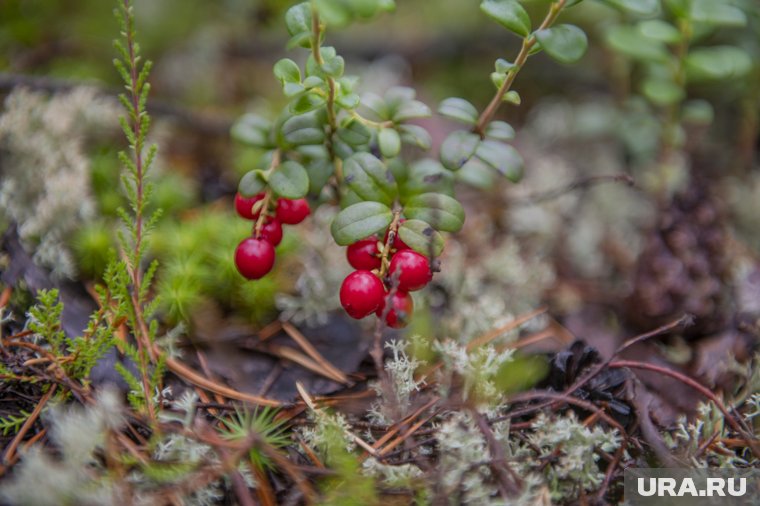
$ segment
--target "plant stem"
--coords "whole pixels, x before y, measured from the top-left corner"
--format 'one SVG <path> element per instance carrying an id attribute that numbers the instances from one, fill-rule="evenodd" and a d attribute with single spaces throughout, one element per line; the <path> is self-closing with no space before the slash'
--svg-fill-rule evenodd
<path id="1" fill-rule="evenodd" d="M 666 112 L 666 120 L 663 126 L 662 136 L 661 159 L 666 164 L 675 152 L 678 142 L 678 129 L 682 100 L 669 105 Z M 673 75 L 674 83 L 682 89 L 686 87 L 686 72 L 685 59 L 688 53 L 690 40 L 692 35 L 692 27 L 690 22 L 685 19 L 681 19 L 678 25 L 680 36 L 680 40 L 678 44 L 674 49 L 675 63 L 673 70 Z"/>
<path id="2" fill-rule="evenodd" d="M 269 206 L 272 200 L 272 192 L 270 188 L 267 188 L 264 199 L 261 202 L 261 209 L 254 228 L 254 236 L 258 238 L 259 237 L 266 222 L 266 219 L 269 215 Z M 267 175 L 271 174 L 280 165 L 281 159 L 281 154 L 279 149 L 273 152 L 271 163 L 267 171 Z"/>
<path id="3" fill-rule="evenodd" d="M 142 301 L 142 272 L 140 266 L 143 248 L 145 183 L 143 152 L 144 140 L 143 118 L 146 113 L 141 102 L 141 96 L 145 83 L 141 83 L 138 68 L 138 58 L 134 36 L 134 19 L 131 9 L 131 0 L 124 0 L 123 4 L 126 29 L 126 46 L 127 46 L 130 82 L 128 87 L 129 93 L 129 101 L 132 107 L 130 118 L 134 141 L 131 146 L 133 153 L 135 169 L 134 174 L 135 189 L 134 216 L 135 222 L 134 243 L 132 257 L 127 263 L 132 285 L 132 302 L 137 329 L 133 329 L 138 347 L 143 394 L 150 419 L 156 422 L 156 413 L 151 399 L 150 380 L 148 376 L 150 341 L 150 334 L 143 314 Z"/>
<path id="4" fill-rule="evenodd" d="M 498 109 L 505 95 L 510 89 L 522 67 L 530 56 L 530 52 L 537 40 L 533 32 L 524 38 L 522 44 L 520 51 L 517 56 L 514 63 L 515 66 L 509 70 L 505 80 L 491 101 L 482 113 L 473 129 L 482 139 L 485 135 L 485 130 Z M 542 30 L 551 26 L 556 20 L 559 14 L 565 5 L 566 0 L 557 0 L 551 4 L 549 11 L 537 30 L 536 31 Z"/>
<path id="5" fill-rule="evenodd" d="M 135 138 L 132 148 L 134 154 L 135 170 L 135 184 L 136 204 L 135 209 L 136 231 L 133 257 L 135 262 L 139 261 L 142 242 L 143 220 L 144 189 L 143 158 L 142 153 L 144 145 L 144 141 L 141 129 L 141 122 L 144 112 L 140 107 L 139 96 L 140 90 L 138 81 L 137 56 L 135 50 L 134 34 L 133 25 L 134 21 L 130 9 L 130 0 L 124 0 L 125 17 L 127 25 L 126 36 L 127 48 L 129 56 L 130 74 L 131 82 L 129 88 L 130 94 L 129 99 L 133 108 L 132 121 L 132 128 Z M 131 275 L 135 291 L 139 293 L 141 284 L 141 273 L 139 264 L 132 266 Z"/>
<path id="6" fill-rule="evenodd" d="M 313 35 L 312 44 L 312 54 L 315 61 L 320 66 L 324 63 L 320 52 L 321 46 L 320 42 L 322 31 L 318 11 L 312 1 L 312 31 Z M 336 85 L 334 79 L 330 76 L 326 76 L 326 80 L 328 84 L 327 109 L 328 124 L 330 129 L 329 136 L 330 141 L 337 128 L 335 106 Z"/>
<path id="7" fill-rule="evenodd" d="M 386 276 L 389 266 L 389 257 L 391 248 L 397 234 L 398 227 L 400 223 L 401 210 L 399 209 L 394 211 L 392 222 L 389 226 L 388 236 L 384 244 L 381 259 L 381 267 L 378 275 L 382 279 Z"/>

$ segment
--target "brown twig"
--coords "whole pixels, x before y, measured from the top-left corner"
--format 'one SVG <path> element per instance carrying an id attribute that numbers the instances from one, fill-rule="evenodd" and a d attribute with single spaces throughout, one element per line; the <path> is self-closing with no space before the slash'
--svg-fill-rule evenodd
<path id="1" fill-rule="evenodd" d="M 351 385 L 352 383 L 345 374 L 345 373 L 333 365 L 309 342 L 307 338 L 290 323 L 284 322 L 282 325 L 283 330 L 303 349 L 305 353 L 311 357 L 315 362 L 328 371 L 330 376 L 337 379 L 337 381 L 346 385 Z"/>
<path id="2" fill-rule="evenodd" d="M 21 442 L 38 418 L 45 406 L 57 389 L 57 385 L 53 384 L 41 398 L 30 415 L 21 427 L 16 435 L 6 449 L 3 459 L 4 464 L 8 464 L 14 457 L 16 451 Z"/>
<path id="3" fill-rule="evenodd" d="M 740 434 L 756 457 L 760 457 L 760 446 L 755 438 L 744 430 L 719 398 L 711 391 L 693 379 L 677 371 L 662 366 L 631 360 L 620 360 L 609 363 L 609 368 L 627 368 L 647 370 L 673 378 L 692 388 L 714 403 L 723 414 L 727 422 L 733 430 Z"/>
<path id="4" fill-rule="evenodd" d="M 279 401 L 241 392 L 211 380 L 207 379 L 176 359 L 169 357 L 166 361 L 168 369 L 190 383 L 201 387 L 207 390 L 221 395 L 227 398 L 251 403 L 256 405 L 276 407 L 283 407 L 285 404 Z"/>
<path id="5" fill-rule="evenodd" d="M 293 348 L 288 346 L 283 346 L 271 344 L 262 349 L 262 350 L 281 358 L 285 359 L 300 365 L 305 368 L 330 380 L 340 383 L 346 384 L 341 377 L 337 376 L 330 370 L 326 369 L 304 354 Z"/>
<path id="6" fill-rule="evenodd" d="M 487 344 L 505 333 L 518 328 L 527 322 L 545 313 L 549 309 L 545 306 L 520 316 L 511 321 L 476 338 L 469 342 L 466 347 L 467 351 L 471 351 L 476 348 Z"/>
<path id="7" fill-rule="evenodd" d="M 397 438 L 389 443 L 378 452 L 378 457 L 384 457 L 392 450 L 400 444 L 405 442 L 410 437 L 437 414 L 433 411 L 429 416 L 422 418 Z"/>
<path id="8" fill-rule="evenodd" d="M 509 466 L 504 449 L 501 444 L 497 441 L 491 429 L 485 416 L 484 416 L 476 410 L 470 410 L 477 424 L 487 443 L 493 461 L 490 466 L 498 480 L 500 492 L 504 501 L 508 503 L 510 497 L 518 494 L 522 486 L 519 478 Z"/>
<path id="9" fill-rule="evenodd" d="M 543 192 L 535 193 L 527 196 L 510 199 L 510 205 L 533 205 L 558 198 L 578 189 L 582 189 L 601 184 L 608 183 L 623 183 L 629 186 L 635 186 L 635 181 L 631 176 L 626 174 L 612 174 L 606 175 L 589 176 L 572 182 L 564 186 Z"/>

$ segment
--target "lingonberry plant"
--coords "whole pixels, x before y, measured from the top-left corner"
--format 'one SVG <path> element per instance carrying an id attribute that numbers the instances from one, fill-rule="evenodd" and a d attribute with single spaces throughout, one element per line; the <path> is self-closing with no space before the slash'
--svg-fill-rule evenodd
<path id="1" fill-rule="evenodd" d="M 258 279 L 271 271 L 281 223 L 298 224 L 310 213 L 309 202 L 338 204 L 341 209 L 330 226 L 336 243 L 345 247 L 348 263 L 357 270 L 344 279 L 339 300 L 350 316 L 357 319 L 376 314 L 392 327 L 405 327 L 414 308 L 410 292 L 424 288 L 438 269 L 444 244 L 442 233 L 457 233 L 465 222 L 464 210 L 454 196 L 454 178 L 484 187 L 494 171 L 516 183 L 522 175 L 523 159 L 510 143 L 516 132 L 506 121 L 492 121 L 501 103 L 520 104 L 520 96 L 511 86 L 529 57 L 540 51 L 565 64 L 578 60 L 588 47 L 586 35 L 578 26 L 555 23 L 562 11 L 581 0 L 553 0 L 536 29 L 526 9 L 516 0 L 483 0 L 480 10 L 523 40 L 515 60 L 498 59 L 491 77 L 497 92 L 483 112 L 461 97 L 442 101 L 437 112 L 466 126 L 450 134 L 441 145 L 438 159 L 419 157 L 413 149 L 430 150 L 431 135 L 413 121 L 433 114 L 410 87 L 394 87 L 381 96 L 370 93 L 358 96 L 358 79 L 344 74 L 344 60 L 333 47 L 323 45 L 326 28 L 342 26 L 356 20 L 365 20 L 394 8 L 393 0 L 312 0 L 290 7 L 285 16 L 291 48 L 300 47 L 310 52 L 303 68 L 288 57 L 277 62 L 273 71 L 290 103 L 274 121 L 248 113 L 233 127 L 233 135 L 245 143 L 265 150 L 264 165 L 248 172 L 241 179 L 234 206 L 242 218 L 256 221 L 251 236 L 240 243 L 234 255 L 239 272 L 248 279 Z M 627 2 L 607 0 L 616 6 Z"/>
<path id="2" fill-rule="evenodd" d="M 729 0 L 664 0 L 662 10 L 659 2 L 642 2 L 632 11 L 646 19 L 614 26 L 607 33 L 607 42 L 613 50 L 635 64 L 641 76 L 636 88 L 654 108 L 661 120 L 659 162 L 654 180 L 656 192 L 663 193 L 668 179 L 673 179 L 672 172 L 684 163 L 679 154 L 685 140 L 684 123 L 709 125 L 713 117 L 713 109 L 709 102 L 699 99 L 689 99 L 688 89 L 691 85 L 717 82 L 723 84 L 745 77 L 752 70 L 752 60 L 745 50 L 735 45 L 712 43 L 710 37 L 721 28 L 733 28 L 745 26 L 748 18 L 744 11 Z"/>

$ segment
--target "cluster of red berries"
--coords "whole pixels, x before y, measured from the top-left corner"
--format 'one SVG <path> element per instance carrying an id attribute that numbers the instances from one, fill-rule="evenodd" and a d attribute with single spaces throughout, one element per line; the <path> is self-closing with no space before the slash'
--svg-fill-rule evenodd
<path id="1" fill-rule="evenodd" d="M 254 221 L 252 236 L 245 239 L 238 245 L 235 251 L 235 264 L 241 275 L 248 279 L 260 279 L 270 272 L 274 264 L 275 258 L 275 247 L 280 244 L 283 236 L 282 224 L 288 224 L 293 225 L 301 223 L 310 213 L 309 203 L 304 199 L 297 199 L 293 200 L 278 198 L 272 211 L 267 198 L 265 203 L 266 193 L 261 193 L 249 198 L 243 197 L 239 192 L 235 198 L 235 207 L 237 212 L 242 218 Z M 257 235 L 257 228 L 260 218 L 264 220 Z"/>
<path id="2" fill-rule="evenodd" d="M 414 307 L 413 300 L 409 292 L 421 289 L 431 281 L 432 273 L 429 258 L 411 249 L 397 235 L 389 245 L 387 232 L 384 240 L 380 245 L 376 236 L 361 240 L 349 246 L 346 253 L 349 264 L 357 270 L 348 275 L 343 282 L 340 291 L 340 300 L 343 307 L 350 316 L 356 319 L 361 319 L 373 313 L 381 318 L 385 312 L 385 304 L 389 297 L 390 285 L 396 282 L 396 290 L 390 298 L 390 307 L 385 316 L 385 320 L 388 326 L 394 328 L 401 328 L 406 326 L 411 318 Z M 390 249 L 390 258 L 385 279 L 381 279 L 382 267 L 382 256 L 380 248 L 387 244 Z"/>

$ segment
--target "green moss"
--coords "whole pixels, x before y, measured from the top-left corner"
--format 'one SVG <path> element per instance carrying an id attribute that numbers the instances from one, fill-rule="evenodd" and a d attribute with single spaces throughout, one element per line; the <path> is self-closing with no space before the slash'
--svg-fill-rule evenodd
<path id="1" fill-rule="evenodd" d="M 111 257 L 114 245 L 113 240 L 112 230 L 104 221 L 96 221 L 88 224 L 77 231 L 71 242 L 71 247 L 74 252 L 79 270 L 83 275 L 92 279 L 100 279 Z"/>

